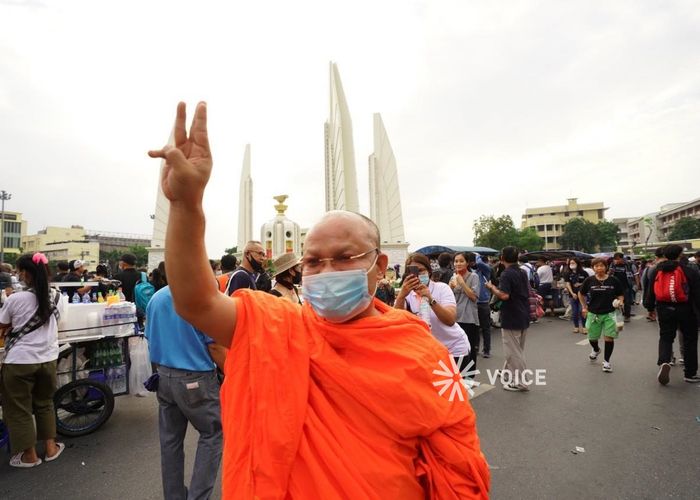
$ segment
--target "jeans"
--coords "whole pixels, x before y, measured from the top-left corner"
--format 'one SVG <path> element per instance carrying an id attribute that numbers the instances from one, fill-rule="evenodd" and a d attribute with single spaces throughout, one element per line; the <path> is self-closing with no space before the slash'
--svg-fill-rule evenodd
<path id="1" fill-rule="evenodd" d="M 479 323 L 479 328 L 483 341 L 483 352 L 490 354 L 491 348 L 491 311 L 488 303 L 477 303 Z"/>
<path id="2" fill-rule="evenodd" d="M 697 328 L 697 321 L 690 304 L 675 304 L 657 303 L 657 315 L 660 332 L 657 364 L 670 363 L 673 355 L 673 344 L 678 328 L 682 333 L 685 377 L 691 377 L 697 374 L 698 365 L 697 352 L 698 333 Z"/>
<path id="3" fill-rule="evenodd" d="M 159 431 L 161 450 L 161 469 L 164 498 L 168 500 L 204 500 L 210 497 L 215 483 L 222 454 L 222 430 L 220 417 L 219 386 L 215 371 L 205 372 L 191 372 L 159 366 L 158 371 L 160 377 L 157 395 L 159 406 Z M 183 444 L 189 421 L 199 433 L 199 438 L 189 492 L 184 483 L 184 453 Z"/>
<path id="4" fill-rule="evenodd" d="M 575 328 L 579 328 L 579 322 L 581 327 L 585 327 L 585 321 L 582 315 L 582 306 L 579 300 L 571 299 L 570 303 L 571 307 L 571 312 L 572 320 Z"/>

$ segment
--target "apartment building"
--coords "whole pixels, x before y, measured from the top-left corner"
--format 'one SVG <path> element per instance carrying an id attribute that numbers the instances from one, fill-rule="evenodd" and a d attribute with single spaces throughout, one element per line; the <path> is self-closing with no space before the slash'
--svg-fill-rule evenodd
<path id="1" fill-rule="evenodd" d="M 595 224 L 604 219 L 604 214 L 607 209 L 603 202 L 585 203 L 578 203 L 578 198 L 569 198 L 566 205 L 532 208 L 528 208 L 522 216 L 521 228 L 534 227 L 538 235 L 545 240 L 545 250 L 554 250 L 561 249 L 559 239 L 563 233 L 563 226 L 570 220 L 576 218 L 582 218 Z"/>

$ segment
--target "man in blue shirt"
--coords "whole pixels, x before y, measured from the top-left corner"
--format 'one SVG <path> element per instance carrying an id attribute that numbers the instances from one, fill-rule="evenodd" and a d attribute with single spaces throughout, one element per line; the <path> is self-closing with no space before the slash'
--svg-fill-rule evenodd
<path id="1" fill-rule="evenodd" d="M 166 286 L 154 294 L 147 307 L 146 336 L 148 340 L 151 362 L 156 364 L 159 377 L 157 396 L 159 404 L 159 433 L 161 449 L 161 463 L 164 498 L 173 499 L 209 498 L 216 480 L 222 452 L 222 432 L 220 416 L 219 387 L 216 371 L 216 365 L 223 362 L 226 351 L 175 313 L 170 287 Z M 183 443 L 189 421 L 199 433 L 198 446 L 189 489 L 184 485 L 184 456 Z"/>

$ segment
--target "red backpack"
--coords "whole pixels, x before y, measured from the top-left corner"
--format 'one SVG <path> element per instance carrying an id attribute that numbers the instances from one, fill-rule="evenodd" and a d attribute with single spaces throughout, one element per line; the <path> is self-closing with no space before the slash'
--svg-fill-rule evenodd
<path id="1" fill-rule="evenodd" d="M 657 302 L 680 303 L 684 303 L 688 302 L 688 285 L 686 276 L 680 265 L 672 271 L 665 271 L 657 270 L 656 276 L 654 282 L 654 292 Z"/>

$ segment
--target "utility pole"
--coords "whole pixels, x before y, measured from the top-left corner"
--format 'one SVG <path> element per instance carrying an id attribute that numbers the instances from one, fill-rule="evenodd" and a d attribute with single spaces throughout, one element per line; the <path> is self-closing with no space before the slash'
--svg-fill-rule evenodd
<path id="1" fill-rule="evenodd" d="M 9 201 L 12 197 L 12 195 L 4 190 L 0 191 L 1 208 L 0 217 L 0 264 L 4 262 L 4 254 L 5 222 L 5 201 Z"/>

